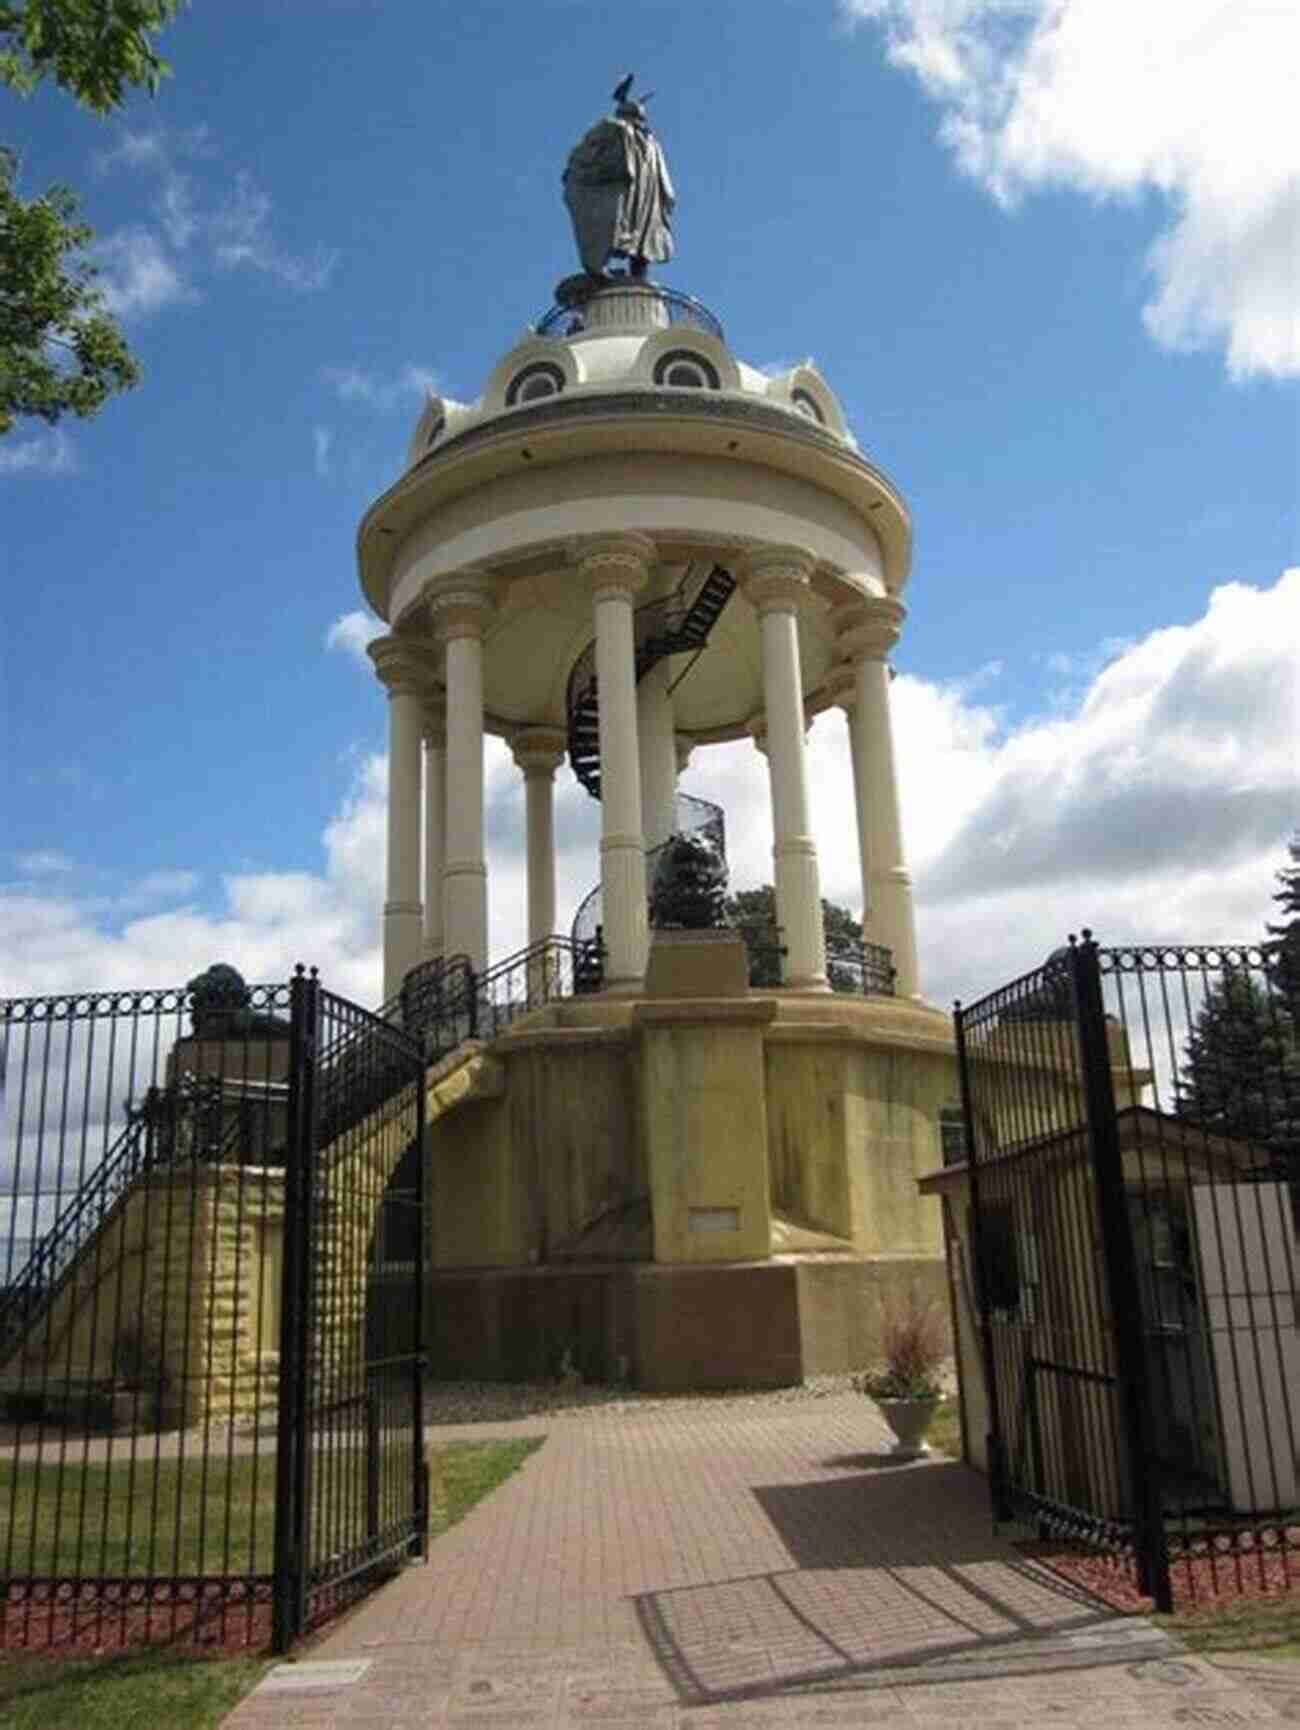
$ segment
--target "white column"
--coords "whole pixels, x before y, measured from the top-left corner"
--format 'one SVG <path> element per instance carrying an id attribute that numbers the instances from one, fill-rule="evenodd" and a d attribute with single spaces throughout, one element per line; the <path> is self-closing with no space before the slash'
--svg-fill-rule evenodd
<path id="1" fill-rule="evenodd" d="M 760 620 L 766 748 L 770 776 L 774 845 L 774 882 L 777 913 L 786 952 L 785 985 L 796 990 L 828 990 L 818 861 L 810 824 L 805 739 L 805 722 L 796 613 L 807 590 L 815 559 L 811 553 L 797 546 L 762 549 L 747 560 L 742 577 L 744 591 L 758 611 Z"/>
<path id="2" fill-rule="evenodd" d="M 874 597 L 845 610 L 836 643 L 852 670 L 852 684 L 840 700 L 848 710 L 862 867 L 864 939 L 888 947 L 892 952 L 897 995 L 913 997 L 920 995 L 914 911 L 911 880 L 905 864 L 891 722 L 888 655 L 897 640 L 906 609 L 892 597 Z"/>
<path id="3" fill-rule="evenodd" d="M 556 868 L 553 807 L 554 775 L 565 754 L 566 739 L 561 731 L 543 728 L 528 728 L 515 735 L 511 742 L 515 762 L 525 776 L 526 810 L 528 939 L 530 945 L 556 933 Z"/>
<path id="4" fill-rule="evenodd" d="M 645 846 L 648 851 L 666 842 L 675 829 L 677 763 L 671 699 L 668 694 L 669 664 L 665 659 L 649 670 L 637 686 L 638 745 L 641 779 Z"/>
<path id="5" fill-rule="evenodd" d="M 595 618 L 602 812 L 601 870 L 606 990 L 635 993 L 643 981 L 648 947 L 648 932 L 633 630 L 634 597 L 644 587 L 655 552 L 653 543 L 639 535 L 612 536 L 587 545 L 582 551 L 580 570 L 591 585 Z"/>
<path id="6" fill-rule="evenodd" d="M 373 641 L 367 649 L 389 696 L 389 725 L 386 891 L 383 926 L 383 995 L 386 1002 L 396 994 L 406 973 L 423 959 L 420 865 L 422 686 L 426 671 L 416 649 L 396 638 L 390 635 Z"/>
<path id="7" fill-rule="evenodd" d="M 424 852 L 424 950 L 427 958 L 436 959 L 444 954 L 444 915 L 443 876 L 445 860 L 446 778 L 446 705 L 440 700 L 426 699 L 423 720 L 424 754 L 424 809 L 425 829 Z"/>
<path id="8" fill-rule="evenodd" d="M 430 601 L 434 626 L 446 649 L 447 739 L 444 889 L 444 939 L 446 955 L 465 954 L 476 970 L 486 969 L 488 957 L 487 920 L 487 873 L 484 852 L 484 764 L 483 633 L 492 602 L 490 584 L 475 572 L 458 572 Z"/>

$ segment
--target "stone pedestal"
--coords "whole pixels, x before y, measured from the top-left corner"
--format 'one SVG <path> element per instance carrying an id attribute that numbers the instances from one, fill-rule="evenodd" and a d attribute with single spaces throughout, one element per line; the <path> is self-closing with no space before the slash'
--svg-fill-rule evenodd
<path id="1" fill-rule="evenodd" d="M 776 1012 L 773 999 L 730 997 L 646 1001 L 637 1005 L 633 1020 L 640 1033 L 639 1111 L 654 1221 L 654 1260 L 659 1263 L 707 1263 L 765 1259 L 770 1255 L 771 1237 L 763 1033 Z"/>

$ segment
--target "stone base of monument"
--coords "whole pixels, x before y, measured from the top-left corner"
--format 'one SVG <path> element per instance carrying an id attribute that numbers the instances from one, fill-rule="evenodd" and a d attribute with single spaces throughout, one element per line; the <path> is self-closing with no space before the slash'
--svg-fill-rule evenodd
<path id="1" fill-rule="evenodd" d="M 749 990 L 747 950 L 739 932 L 728 929 L 662 930 L 652 933 L 644 990 L 647 998 L 715 998 L 745 996 Z"/>
<path id="2" fill-rule="evenodd" d="M 528 1379 L 553 1377 L 566 1354 L 587 1379 L 626 1379 L 645 1389 L 779 1385 L 867 1366 L 877 1356 L 880 1310 L 917 1292 L 942 1302 L 947 1288 L 941 1208 L 918 1195 L 916 1175 L 941 1166 L 938 1119 L 958 1088 L 949 1017 L 907 1000 L 742 990 L 742 946 L 731 932 L 657 932 L 648 990 L 638 999 L 582 998 L 555 1003 L 520 1020 L 482 1052 L 448 1060 L 454 1069 L 491 1061 L 497 1080 L 489 1093 L 442 1075 L 427 1100 L 431 1364 L 434 1376 Z"/>

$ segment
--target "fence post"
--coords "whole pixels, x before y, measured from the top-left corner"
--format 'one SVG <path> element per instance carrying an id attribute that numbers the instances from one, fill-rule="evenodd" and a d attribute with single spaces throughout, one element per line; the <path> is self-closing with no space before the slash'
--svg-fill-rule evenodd
<path id="1" fill-rule="evenodd" d="M 1076 1010 L 1081 1084 L 1097 1204 L 1134 1501 L 1135 1545 L 1140 1587 L 1154 1598 L 1157 1610 L 1166 1613 L 1173 1609 L 1159 1470 L 1154 1451 L 1152 1417 L 1148 1397 L 1140 1286 L 1124 1186 L 1124 1177 L 1102 997 L 1098 946 L 1085 928 L 1081 944 L 1070 938 L 1070 960 Z"/>
<path id="2" fill-rule="evenodd" d="M 317 1105 L 316 1074 L 320 1024 L 319 982 L 299 966 L 291 985 L 288 1122 L 284 1183 L 283 1234 L 272 1620 L 272 1649 L 284 1654 L 303 1632 L 306 1608 L 308 1510 L 307 1491 L 310 1451 L 307 1416 L 312 1200 Z"/>
<path id="3" fill-rule="evenodd" d="M 1014 1518 L 1007 1487 L 992 1333 L 988 1311 L 981 1228 L 976 1130 L 962 1007 L 959 999 L 954 1006 L 954 1026 L 961 1101 L 965 1130 L 971 1217 L 970 1240 L 974 1248 L 974 1283 L 979 1312 L 980 1340 L 986 1396 L 987 1427 L 985 1443 L 994 1521 L 998 1523 Z"/>
<path id="4" fill-rule="evenodd" d="M 426 1179 L 426 1072 L 422 1056 L 416 1079 L 416 1141 L 420 1151 L 416 1166 L 415 1210 L 417 1224 L 414 1249 L 414 1332 L 416 1352 L 413 1368 L 413 1506 L 416 1516 L 416 1533 L 411 1554 L 427 1560 L 430 1510 L 430 1488 L 424 1422 L 424 1396 L 429 1352 L 425 1257 L 428 1187 Z"/>

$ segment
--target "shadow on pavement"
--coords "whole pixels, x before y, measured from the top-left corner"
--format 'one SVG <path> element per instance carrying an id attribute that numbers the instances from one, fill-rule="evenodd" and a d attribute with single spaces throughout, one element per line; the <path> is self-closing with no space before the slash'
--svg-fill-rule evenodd
<path id="1" fill-rule="evenodd" d="M 1136 1629 L 1088 1591 L 1060 1580 L 993 1534 L 984 1481 L 965 1467 L 947 1462 L 881 1473 L 878 1456 L 866 1455 L 863 1469 L 835 1480 L 753 1487 L 753 1493 L 793 1560 L 790 1569 L 641 1594 L 633 1600 L 644 1636 L 683 1704 L 704 1704 L 828 1686 L 900 1686 L 906 1671 L 926 1667 L 925 1682 L 937 1680 L 933 1666 L 959 1662 L 964 1677 L 983 1673 L 979 1659 L 1012 1660 L 1015 1646 L 1058 1668 L 1133 1660 Z"/>

